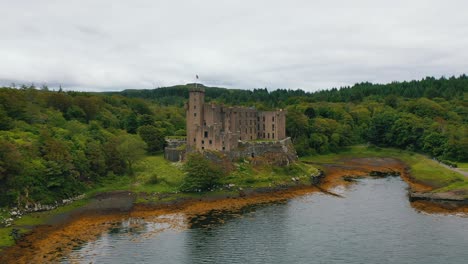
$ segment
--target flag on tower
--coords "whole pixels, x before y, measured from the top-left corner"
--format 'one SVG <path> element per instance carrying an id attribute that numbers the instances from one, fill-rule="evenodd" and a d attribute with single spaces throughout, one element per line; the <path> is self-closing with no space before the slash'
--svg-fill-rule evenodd
<path id="1" fill-rule="evenodd" d="M 196 75 L 196 79 L 199 79 L 199 77 L 200 76 Z"/>

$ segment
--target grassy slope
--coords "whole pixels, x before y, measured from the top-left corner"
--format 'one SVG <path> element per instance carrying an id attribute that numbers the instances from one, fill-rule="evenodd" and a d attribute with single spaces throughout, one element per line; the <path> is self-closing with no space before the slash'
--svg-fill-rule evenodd
<path id="1" fill-rule="evenodd" d="M 286 167 L 277 167 L 268 165 L 254 166 L 246 161 L 236 164 L 236 169 L 229 175 L 222 180 L 222 183 L 227 184 L 235 184 L 236 186 L 247 187 L 269 187 L 277 185 L 288 184 L 292 184 L 291 177 L 298 177 L 302 183 L 309 181 L 309 176 L 312 174 L 317 173 L 317 169 L 309 165 L 302 163 L 296 163 Z"/>
<path id="2" fill-rule="evenodd" d="M 468 172 L 468 162 L 464 163 L 458 162 L 460 163 L 457 163 L 458 168 L 464 171 Z"/>
<path id="3" fill-rule="evenodd" d="M 311 161 L 319 163 L 339 163 L 339 160 L 343 158 L 356 157 L 391 157 L 399 159 L 408 164 L 411 168 L 411 172 L 414 178 L 421 182 L 433 187 L 437 191 L 459 191 L 465 193 L 466 197 L 468 197 L 468 179 L 462 175 L 441 166 L 435 161 L 430 159 L 423 155 L 398 149 L 386 148 L 376 148 L 359 145 L 351 147 L 337 154 L 331 154 L 311 156 L 300 158 L 303 160 Z"/>

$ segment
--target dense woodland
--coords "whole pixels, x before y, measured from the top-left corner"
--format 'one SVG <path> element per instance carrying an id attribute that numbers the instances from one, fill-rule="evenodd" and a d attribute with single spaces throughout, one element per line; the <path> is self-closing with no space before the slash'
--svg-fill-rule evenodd
<path id="1" fill-rule="evenodd" d="M 185 135 L 185 116 L 183 105 L 188 97 L 190 84 L 151 90 L 128 90 L 116 93 L 93 93 L 50 91 L 45 87 L 38 89 L 32 85 L 18 88 L 6 87 L 0 89 L 0 206 L 17 204 L 23 205 L 37 201 L 46 203 L 76 195 L 106 179 L 133 174 L 132 166 L 139 157 L 156 153 L 163 149 L 165 136 Z M 279 89 L 271 92 L 266 89 L 240 90 L 205 87 L 207 100 L 228 105 L 254 106 L 260 109 L 284 108 L 288 110 L 287 123 L 287 133 L 292 139 L 300 155 L 334 152 L 345 146 L 363 143 L 406 149 L 424 153 L 431 156 L 450 161 L 468 161 L 468 77 L 463 75 L 458 77 L 436 79 L 428 78 L 418 81 L 384 84 L 359 83 L 353 86 L 310 93 L 299 90 Z"/>
<path id="2" fill-rule="evenodd" d="M 10 203 L 25 204 L 35 201 L 50 203 L 56 199 L 70 197 L 79 193 L 104 179 L 132 174 L 132 164 L 141 156 L 161 151 L 164 143 L 164 135 L 185 134 L 185 117 L 180 109 L 175 107 L 161 107 L 144 100 L 127 98 L 119 95 L 106 96 L 98 94 L 40 90 L 30 87 L 24 87 L 20 89 L 0 88 L 0 206 Z"/>

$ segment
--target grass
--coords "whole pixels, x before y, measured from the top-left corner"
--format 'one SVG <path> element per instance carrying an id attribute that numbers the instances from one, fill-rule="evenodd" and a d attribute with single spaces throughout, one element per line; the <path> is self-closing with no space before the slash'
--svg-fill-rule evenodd
<path id="1" fill-rule="evenodd" d="M 463 163 L 459 162 L 458 161 L 457 165 L 460 170 L 468 172 L 468 162 Z"/>
<path id="2" fill-rule="evenodd" d="M 53 216 L 71 211 L 76 208 L 80 207 L 84 205 L 88 202 L 88 199 L 83 199 L 71 203 L 67 205 L 59 207 L 53 210 L 40 212 L 36 212 L 25 215 L 20 218 L 15 219 L 12 226 L 0 228 L 0 253 L 2 247 L 10 246 L 14 244 L 14 240 L 10 235 L 13 228 L 19 229 L 19 233 L 22 234 L 28 233 L 33 227 L 39 225 L 46 224 L 48 220 L 52 218 Z"/>
<path id="3" fill-rule="evenodd" d="M 179 186 L 182 184 L 184 176 L 181 163 L 172 163 L 164 159 L 163 155 L 159 155 L 155 156 L 149 156 L 139 161 L 135 166 L 135 183 L 130 190 L 140 192 L 160 192 L 160 193 L 177 191 Z"/>
<path id="4" fill-rule="evenodd" d="M 410 166 L 412 175 L 415 179 L 434 188 L 434 191 L 463 191 L 468 198 L 468 179 L 459 173 L 450 170 L 439 165 L 438 162 L 431 159 L 423 155 L 412 152 L 390 148 L 381 148 L 359 145 L 350 147 L 336 154 L 332 154 L 309 156 L 301 158 L 301 160 L 322 163 L 339 163 L 344 158 L 385 157 L 391 157 L 401 160 Z"/>
<path id="5" fill-rule="evenodd" d="M 97 193 L 122 190 L 137 192 L 152 192 L 167 193 L 176 191 L 183 181 L 184 173 L 181 168 L 181 163 L 172 163 L 164 159 L 162 153 L 154 156 L 148 156 L 137 162 L 134 166 L 134 176 L 116 176 L 106 179 L 97 187 L 88 193 L 89 197 Z"/>
<path id="6" fill-rule="evenodd" d="M 223 184 L 234 184 L 239 187 L 269 187 L 284 184 L 292 184 L 291 178 L 296 176 L 299 180 L 304 182 L 309 181 L 309 176 L 318 172 L 316 168 L 306 164 L 298 162 L 285 167 L 273 166 L 269 165 L 253 166 L 250 162 L 244 161 L 236 164 L 236 169 L 229 175 L 222 179 Z"/>
<path id="7" fill-rule="evenodd" d="M 10 246 L 14 244 L 14 240 L 13 239 L 10 235 L 12 228 L 13 227 L 9 227 L 7 228 L 0 228 L 0 247 L 5 247 Z"/>

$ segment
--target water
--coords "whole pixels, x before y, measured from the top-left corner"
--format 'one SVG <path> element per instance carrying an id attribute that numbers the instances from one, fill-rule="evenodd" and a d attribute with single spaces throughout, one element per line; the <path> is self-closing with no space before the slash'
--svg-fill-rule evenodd
<path id="1" fill-rule="evenodd" d="M 406 196 L 406 185 L 400 178 L 387 178 L 385 179 L 364 179 L 349 189 L 336 189 L 346 198 L 341 198 L 317 193 L 297 198 L 283 203 L 248 207 L 239 212 L 215 212 L 192 220 L 191 228 L 182 230 L 170 228 L 166 223 L 149 223 L 139 219 L 128 219 L 122 223 L 121 227 L 113 229 L 101 236 L 97 241 L 91 242 L 76 250 L 62 262 L 98 263 L 291 263 L 468 263 L 468 218 L 452 215 L 435 215 L 419 213 L 411 207 Z M 183 219 L 183 216 L 171 216 Z"/>

